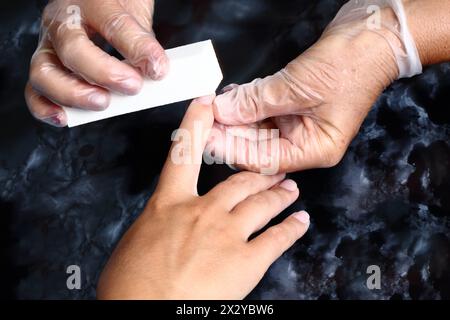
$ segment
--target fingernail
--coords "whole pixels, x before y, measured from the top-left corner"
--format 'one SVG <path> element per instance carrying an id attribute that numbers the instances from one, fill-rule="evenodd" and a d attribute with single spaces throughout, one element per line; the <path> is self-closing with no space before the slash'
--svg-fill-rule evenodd
<path id="1" fill-rule="evenodd" d="M 295 218 L 301 222 L 301 223 L 305 224 L 309 224 L 310 222 L 310 215 L 305 211 L 299 211 L 301 212 L 294 213 L 293 216 Z"/>
<path id="2" fill-rule="evenodd" d="M 106 94 L 94 93 L 89 96 L 89 101 L 97 107 L 102 110 L 105 110 L 109 105 L 109 98 Z"/>
<path id="3" fill-rule="evenodd" d="M 152 69 L 151 74 L 150 76 L 155 80 L 160 80 L 166 76 L 169 70 L 169 63 L 167 57 L 164 55 L 159 55 L 156 57 L 152 57 L 151 60 L 151 65 Z"/>
<path id="4" fill-rule="evenodd" d="M 48 124 L 49 124 L 56 127 L 64 127 L 67 125 L 64 119 L 65 118 L 63 114 L 62 114 L 59 113 L 43 119 L 41 120 Z"/>
<path id="5" fill-rule="evenodd" d="M 221 91 L 221 93 L 225 93 L 232 90 L 237 87 L 240 85 L 238 85 L 233 83 L 231 84 L 230 84 L 224 87 Z"/>
<path id="6" fill-rule="evenodd" d="M 136 94 L 141 90 L 143 83 L 140 79 L 136 78 L 129 78 L 120 82 L 121 87 L 127 91 L 127 93 L 134 94 Z"/>
<path id="7" fill-rule="evenodd" d="M 285 179 L 286 175 L 286 173 L 279 173 L 273 176 L 280 181 L 284 179 Z"/>
<path id="8" fill-rule="evenodd" d="M 195 103 L 205 105 L 211 105 L 213 102 L 215 98 L 215 95 L 208 95 L 210 96 L 205 96 L 197 98 L 192 102 Z"/>
<path id="9" fill-rule="evenodd" d="M 169 64 L 166 62 L 158 62 L 153 65 L 153 69 L 154 79 L 156 80 L 160 80 L 166 76 L 168 72 L 169 68 Z"/>
<path id="10" fill-rule="evenodd" d="M 290 179 L 288 179 L 281 182 L 281 184 L 279 186 L 284 189 L 288 191 L 292 192 L 297 190 L 297 186 L 296 182 Z"/>

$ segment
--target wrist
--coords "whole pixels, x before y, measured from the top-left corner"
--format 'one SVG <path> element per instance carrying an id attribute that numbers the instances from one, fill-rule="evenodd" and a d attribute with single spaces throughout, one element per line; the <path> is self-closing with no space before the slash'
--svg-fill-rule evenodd
<path id="1" fill-rule="evenodd" d="M 427 65 L 444 62 L 450 60 L 450 0 L 403 0 L 409 27 L 417 46 L 422 64 Z"/>
<path id="2" fill-rule="evenodd" d="M 382 84 L 383 89 L 397 79 L 415 75 L 421 72 L 422 67 L 417 50 L 408 29 L 404 11 L 398 2 L 391 2 L 373 1 L 374 5 L 372 6 L 353 0 L 346 4 L 341 10 L 326 31 L 324 35 L 343 34 L 349 42 L 346 50 L 352 50 L 358 55 L 363 55 L 363 59 L 358 59 L 366 66 L 360 66 L 367 77 L 373 78 Z"/>
<path id="3" fill-rule="evenodd" d="M 396 80 L 399 76 L 399 70 L 396 58 L 391 47 L 390 43 L 387 39 L 391 36 L 388 32 L 365 32 L 359 37 L 358 37 L 356 46 L 366 55 L 369 68 L 363 68 L 371 73 L 373 78 L 379 83 L 379 89 L 382 91 Z M 370 79 L 370 74 L 366 76 Z"/>

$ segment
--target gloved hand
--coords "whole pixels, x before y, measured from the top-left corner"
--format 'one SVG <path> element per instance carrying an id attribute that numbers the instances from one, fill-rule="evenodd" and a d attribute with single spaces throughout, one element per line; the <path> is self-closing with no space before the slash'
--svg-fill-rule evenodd
<path id="1" fill-rule="evenodd" d="M 25 91 L 26 100 L 31 112 L 36 118 L 56 126 L 66 126 L 67 122 L 62 106 L 95 110 L 102 110 L 108 107 L 110 99 L 109 90 L 128 95 L 137 94 L 141 89 L 144 75 L 157 80 L 165 76 L 169 67 L 168 60 L 163 49 L 155 38 L 152 28 L 153 0 L 53 0 L 47 6 L 43 14 L 40 41 L 37 49 L 31 60 L 30 78 Z M 94 43 L 94 38 L 102 38 L 107 41 L 123 55 L 127 62 L 123 62 L 109 55 Z"/>
<path id="2" fill-rule="evenodd" d="M 417 50 L 407 27 L 405 15 L 398 0 L 371 0 L 362 1 L 352 0 L 344 6 L 316 44 L 279 72 L 264 79 L 258 79 L 248 84 L 228 87 L 227 92 L 217 97 L 214 104 L 215 119 L 218 123 L 215 128 L 223 133 L 210 139 L 208 148 L 214 156 L 238 167 L 254 171 L 263 171 L 263 163 L 258 159 L 264 159 L 272 165 L 277 162 L 279 172 L 289 172 L 313 168 L 334 166 L 341 160 L 349 144 L 358 131 L 364 119 L 377 98 L 388 85 L 397 78 L 414 75 L 421 72 L 422 68 Z M 255 135 L 251 128 L 279 128 L 279 136 L 268 137 Z M 240 140 L 233 144 L 241 147 L 227 148 L 231 140 Z M 380 11 L 369 11 L 377 8 L 369 5 L 379 5 Z M 261 149 L 262 141 L 266 146 Z"/>

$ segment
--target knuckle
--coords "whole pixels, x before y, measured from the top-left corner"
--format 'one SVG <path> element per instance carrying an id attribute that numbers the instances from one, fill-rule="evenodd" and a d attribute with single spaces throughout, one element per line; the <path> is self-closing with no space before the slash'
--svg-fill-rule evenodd
<path id="1" fill-rule="evenodd" d="M 147 205 L 147 207 L 150 212 L 157 213 L 164 211 L 166 207 L 166 205 L 160 196 L 156 195 L 154 195 L 149 201 Z"/>
<path id="2" fill-rule="evenodd" d="M 47 5 L 44 9 L 42 15 L 42 16 L 44 20 L 48 18 L 49 17 L 49 13 L 51 9 L 50 6 L 51 5 Z"/>
<path id="3" fill-rule="evenodd" d="M 270 237 L 274 240 L 274 244 L 276 245 L 278 249 L 282 249 L 289 243 L 291 239 L 289 230 L 285 225 L 281 224 L 268 230 Z"/>
<path id="4" fill-rule="evenodd" d="M 252 185 L 256 183 L 256 184 L 266 178 L 267 177 L 262 176 L 259 174 L 251 172 L 242 172 L 237 174 L 236 174 L 229 178 L 229 181 L 234 184 L 243 185 L 241 184 L 247 185 L 251 184 Z"/>
<path id="5" fill-rule="evenodd" d="M 28 106 L 30 107 L 31 103 L 32 105 L 35 98 L 35 95 L 32 88 L 30 83 L 28 83 L 24 91 L 24 94 L 25 100 Z"/>
<path id="6" fill-rule="evenodd" d="M 53 3 L 49 3 L 44 9 L 42 15 L 42 21 L 44 26 L 48 26 L 55 18 L 55 14 L 57 11 L 55 5 L 57 4 Z"/>
<path id="7" fill-rule="evenodd" d="M 106 69 L 101 68 L 95 75 L 95 80 L 96 81 L 92 80 L 96 84 L 102 87 L 109 87 L 115 84 L 120 82 L 120 80 L 116 79 L 111 71 L 111 69 Z"/>
<path id="8" fill-rule="evenodd" d="M 292 199 L 295 193 L 281 188 L 277 188 L 271 192 L 271 198 L 273 202 L 281 205 L 282 204 L 292 201 Z"/>
<path id="9" fill-rule="evenodd" d="M 291 241 L 294 242 L 297 240 L 299 234 L 301 234 L 303 229 L 304 229 L 304 224 L 303 224 L 297 219 L 292 217 L 285 222 L 288 222 L 289 230 L 290 228 Z"/>
<path id="10" fill-rule="evenodd" d="M 73 50 L 74 46 L 73 42 L 71 41 L 64 40 L 64 41 L 58 43 L 58 45 L 55 40 L 53 43 L 55 47 L 59 52 L 59 57 L 62 63 L 66 65 L 70 59 L 71 55 L 73 54 Z"/>
<path id="11" fill-rule="evenodd" d="M 44 69 L 46 69 L 46 65 L 49 65 L 50 63 L 40 55 L 35 55 L 32 59 L 30 65 L 29 76 L 29 80 L 32 86 L 37 86 L 43 81 L 43 77 L 45 77 L 45 74 Z"/>
<path id="12" fill-rule="evenodd" d="M 194 204 L 191 206 L 189 211 L 191 216 L 197 221 L 199 221 L 203 220 L 202 217 L 204 217 L 204 213 L 209 209 L 208 206 L 205 205 L 201 203 L 197 203 L 199 204 Z"/>
<path id="13" fill-rule="evenodd" d="M 87 100 L 89 99 L 84 95 L 79 93 L 84 91 L 81 88 L 77 87 L 70 87 L 61 97 L 62 103 L 69 105 L 67 106 L 78 107 L 83 107 L 87 105 L 86 99 Z"/>
<path id="14" fill-rule="evenodd" d="M 159 57 L 164 55 L 164 51 L 162 49 L 153 37 L 149 37 L 149 35 L 144 33 L 140 34 L 139 34 L 136 40 L 136 50 L 141 54 L 150 55 L 155 57 Z"/>
<path id="15" fill-rule="evenodd" d="M 129 26 L 131 22 L 131 18 L 129 14 L 125 12 L 117 12 L 112 14 L 103 22 L 101 26 L 101 30 L 105 36 L 107 41 L 114 41 L 115 37 L 120 33 L 127 30 L 127 26 Z"/>
<path id="16" fill-rule="evenodd" d="M 213 221 L 209 222 L 212 223 L 212 229 L 214 230 L 214 234 L 223 239 L 231 239 L 237 234 L 231 230 L 228 224 L 218 223 L 216 222 L 218 221 L 212 222 Z M 211 226 L 206 226 L 207 228 L 211 228 Z"/>
<path id="17" fill-rule="evenodd" d="M 189 212 L 189 216 L 193 218 L 194 220 L 199 222 L 202 221 L 206 221 L 205 217 L 207 217 L 206 213 L 212 210 L 209 202 L 202 200 L 204 199 L 199 197 L 189 202 L 181 204 L 182 205 L 186 208 L 183 212 Z"/>
<path id="18" fill-rule="evenodd" d="M 30 93 L 26 92 L 25 97 L 27 107 L 30 113 L 34 118 L 38 120 L 42 120 L 46 115 L 45 113 L 47 108 L 39 107 L 39 103 L 43 103 L 38 100 L 42 99 L 42 97 L 41 97 L 35 93 Z"/>
<path id="19" fill-rule="evenodd" d="M 259 205 L 264 205 L 262 206 L 268 205 L 271 201 L 265 197 L 260 194 L 254 194 L 256 195 L 252 195 L 249 199 L 250 200 L 253 202 L 257 203 Z"/>
<path id="20" fill-rule="evenodd" d="M 68 38 L 64 37 L 62 41 L 56 41 L 59 43 L 54 46 L 59 49 L 59 57 L 62 63 L 67 67 L 69 67 L 69 65 L 76 56 L 76 54 L 81 46 L 83 41 L 87 38 L 82 34 L 75 34 Z"/>
<path id="21" fill-rule="evenodd" d="M 35 85 L 41 82 L 42 76 L 43 75 L 40 67 L 40 63 L 39 65 L 38 62 L 33 61 L 30 67 L 29 80 L 32 85 Z"/>

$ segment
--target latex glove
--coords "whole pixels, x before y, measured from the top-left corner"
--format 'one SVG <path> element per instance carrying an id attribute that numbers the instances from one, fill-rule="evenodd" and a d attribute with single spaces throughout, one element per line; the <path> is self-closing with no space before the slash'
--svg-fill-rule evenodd
<path id="1" fill-rule="evenodd" d="M 26 100 L 31 112 L 36 118 L 56 126 L 66 126 L 67 122 L 62 106 L 94 110 L 102 110 L 108 107 L 110 100 L 109 90 L 132 96 L 139 92 L 143 83 L 143 76 L 148 76 L 154 79 L 160 79 L 167 73 L 169 65 L 164 51 L 156 39 L 152 30 L 153 0 L 55 0 L 49 2 L 43 14 L 40 41 L 37 49 L 31 60 L 30 78 L 25 91 Z M 123 62 L 109 55 L 93 42 L 93 38 L 104 38 L 126 58 L 127 62 Z"/>
<path id="2" fill-rule="evenodd" d="M 227 157 L 227 163 L 249 170 L 259 171 L 265 168 L 259 159 L 266 159 L 273 168 L 276 163 L 279 172 L 288 172 L 313 168 L 331 167 L 337 164 L 343 156 L 349 144 L 357 133 L 364 119 L 377 98 L 388 85 L 398 77 L 411 76 L 418 73 L 422 70 L 417 50 L 407 29 L 404 15 L 396 9 L 403 20 L 401 26 L 396 15 L 389 5 L 402 3 L 397 1 L 358 1 L 354 0 L 344 6 L 316 44 L 276 74 L 241 86 L 231 86 L 226 93 L 217 97 L 214 103 L 215 118 L 219 124 L 216 128 L 222 131 L 223 135 L 216 135 L 210 142 L 208 146 L 219 160 Z M 251 128 L 279 128 L 279 136 L 269 137 L 270 143 L 263 137 L 255 135 Z M 371 15 L 367 13 L 373 4 L 379 5 L 382 10 Z M 227 140 L 244 140 L 233 144 L 241 147 L 227 148 Z M 270 147 L 260 148 L 262 142 L 267 143 Z M 376 22 L 380 22 L 379 29 Z M 378 16 L 382 19 L 377 21 Z"/>
<path id="3" fill-rule="evenodd" d="M 284 175 L 266 176 L 248 172 L 240 173 L 219 184 L 204 196 L 199 197 L 196 190 L 203 149 L 213 122 L 213 115 L 211 105 L 213 97 L 206 97 L 192 103 L 174 140 L 170 155 L 161 174 L 158 186 L 143 213 L 122 238 L 100 277 L 97 294 L 100 299 L 242 299 L 254 288 L 274 261 L 308 230 L 310 217 L 304 212 L 295 213 L 279 224 L 270 228 L 250 241 L 249 236 L 261 229 L 273 218 L 297 199 L 299 191 L 294 181 L 284 180 Z"/>

